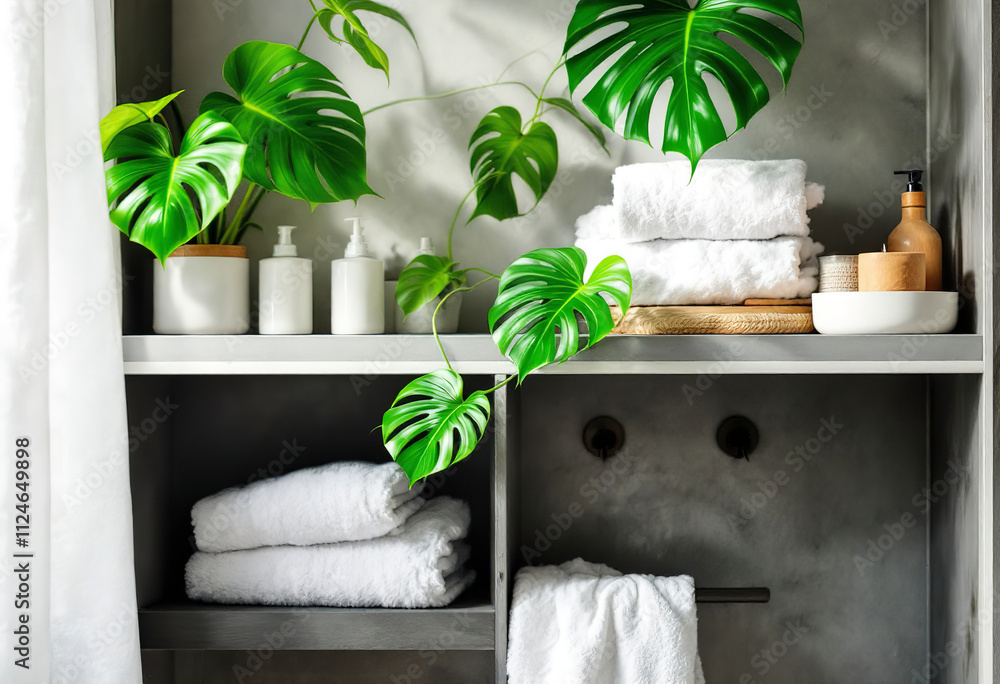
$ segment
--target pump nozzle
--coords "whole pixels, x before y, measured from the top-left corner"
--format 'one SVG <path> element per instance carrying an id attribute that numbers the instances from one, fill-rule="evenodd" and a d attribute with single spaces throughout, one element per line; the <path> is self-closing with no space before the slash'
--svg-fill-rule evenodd
<path id="1" fill-rule="evenodd" d="M 922 180 L 923 170 L 902 170 L 894 172 L 894 175 L 908 175 L 908 183 L 907 192 L 923 192 Z"/>
<path id="2" fill-rule="evenodd" d="M 292 242 L 291 233 L 298 227 L 289 225 L 282 225 L 277 227 L 279 238 L 278 244 L 276 244 L 273 250 L 273 256 L 278 257 L 293 257 L 297 256 L 297 248 Z"/>
<path id="3" fill-rule="evenodd" d="M 433 244 L 431 238 L 427 237 L 421 237 L 420 248 L 417 255 L 425 255 L 436 256 Z"/>
<path id="4" fill-rule="evenodd" d="M 349 217 L 344 220 L 348 222 L 353 222 L 353 227 L 351 239 L 345 251 L 345 257 L 370 257 L 371 255 L 363 235 L 363 230 L 360 217 Z"/>

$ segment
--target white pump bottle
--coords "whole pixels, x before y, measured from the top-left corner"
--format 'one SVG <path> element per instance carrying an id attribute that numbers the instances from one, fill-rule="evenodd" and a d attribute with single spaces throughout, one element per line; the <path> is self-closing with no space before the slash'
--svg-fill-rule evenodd
<path id="1" fill-rule="evenodd" d="M 364 239 L 359 216 L 346 219 L 353 222 L 353 233 L 344 258 L 331 262 L 331 333 L 336 334 L 381 334 L 385 331 L 384 308 L 384 265 L 382 261 L 373 258 Z"/>
<path id="2" fill-rule="evenodd" d="M 297 247 L 292 243 L 291 234 L 296 226 L 278 226 L 279 241 L 273 250 L 273 257 L 262 259 L 259 265 L 259 309 L 260 313 L 259 330 L 261 334 L 310 334 L 313 330 L 313 265 L 311 259 L 297 257 Z"/>

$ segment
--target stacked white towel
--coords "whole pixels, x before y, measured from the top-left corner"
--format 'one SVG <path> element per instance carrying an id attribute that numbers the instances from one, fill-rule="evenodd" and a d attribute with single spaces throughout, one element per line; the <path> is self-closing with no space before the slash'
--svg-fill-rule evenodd
<path id="1" fill-rule="evenodd" d="M 801 298 L 815 291 L 818 284 L 818 256 L 824 248 L 809 237 L 809 210 L 823 203 L 824 187 L 805 181 L 806 165 L 802 160 L 754 161 L 734 160 L 702 160 L 692 178 L 687 161 L 621 166 L 613 176 L 614 196 L 611 206 L 599 206 L 576 221 L 577 245 L 585 251 L 592 267 L 607 255 L 617 254 L 624 257 L 633 275 L 633 305 L 659 305 L 738 304 L 749 298 Z"/>
<path id="2" fill-rule="evenodd" d="M 667 577 L 624 575 L 609 567 L 577 559 L 559 566 L 527 567 L 518 572 L 511 609 L 508 666 L 509 684 L 705 684 L 697 648 L 697 621 L 693 581 L 689 576 Z"/>
<path id="3" fill-rule="evenodd" d="M 358 462 L 336 462 L 225 490 L 196 502 L 192 510 L 195 541 L 199 551 L 217 552 L 277 545 L 306 545 L 370 539 L 385 535 L 397 528 L 424 504 L 417 488 L 410 489 L 406 475 L 396 463 L 374 464 Z"/>
<path id="4" fill-rule="evenodd" d="M 186 567 L 186 592 L 191 599 L 224 603 L 311 606 L 437 607 L 449 604 L 474 580 L 474 574 L 465 567 L 470 551 L 461 541 L 467 536 L 470 516 L 467 504 L 444 496 L 427 502 L 409 487 L 406 476 L 397 465 L 342 462 L 301 470 L 284 476 L 221 492 L 197 502 L 191 511 L 197 548 Z"/>

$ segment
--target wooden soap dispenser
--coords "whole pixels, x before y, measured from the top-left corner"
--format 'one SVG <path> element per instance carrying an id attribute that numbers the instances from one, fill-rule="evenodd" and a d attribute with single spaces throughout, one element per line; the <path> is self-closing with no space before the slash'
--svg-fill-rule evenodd
<path id="1" fill-rule="evenodd" d="M 908 175 L 907 192 L 902 194 L 902 220 L 888 237 L 887 248 L 889 252 L 916 252 L 926 254 L 926 291 L 940 291 L 942 287 L 942 241 L 939 233 L 926 220 L 926 196 L 921 183 L 923 170 L 895 171 L 895 175 Z"/>

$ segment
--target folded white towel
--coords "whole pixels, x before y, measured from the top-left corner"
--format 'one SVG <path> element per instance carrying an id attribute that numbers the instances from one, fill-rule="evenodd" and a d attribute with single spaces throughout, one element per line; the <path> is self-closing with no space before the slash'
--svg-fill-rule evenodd
<path id="1" fill-rule="evenodd" d="M 429 502 L 400 528 L 397 534 L 369 540 L 301 547 L 281 546 L 220 553 L 196 552 L 186 565 L 186 593 L 191 599 L 221 603 L 267 605 L 358 607 L 439 607 L 451 603 L 474 579 L 473 573 L 464 569 L 469 548 L 456 542 L 467 534 L 470 518 L 468 504 L 451 498 L 439 497 Z"/>
<path id="2" fill-rule="evenodd" d="M 400 525 L 424 504 L 417 489 L 410 490 L 404 471 L 395 463 L 376 464 L 355 462 L 338 462 L 296 471 L 284 476 L 258 481 L 246 486 L 228 489 L 198 501 L 191 510 L 196 544 L 201 551 L 219 552 L 277 545 L 307 545 L 369 539 L 385 535 Z"/>
<path id="3" fill-rule="evenodd" d="M 806 164 L 800 160 L 755 161 L 737 160 L 702 160 L 691 178 L 689 162 L 645 163 L 619 167 L 613 177 L 616 223 L 587 224 L 583 237 L 587 239 L 612 239 L 628 242 L 642 242 L 657 239 L 707 239 L 726 240 L 749 239 L 759 240 L 782 236 L 809 236 L 809 219 L 806 212 L 822 203 L 825 193 L 823 186 L 805 182 Z"/>
<path id="4" fill-rule="evenodd" d="M 632 304 L 637 306 L 660 305 L 737 305 L 749 298 L 800 298 L 808 296 L 818 288 L 818 257 L 824 247 L 810 238 L 784 237 L 770 240 L 659 240 L 643 243 L 627 244 L 611 240 L 578 239 L 576 244 L 585 251 L 591 268 L 607 256 L 616 254 L 624 258 L 632 274 L 633 286 Z M 614 220 L 612 207 L 600 206 L 578 220 L 578 235 L 586 234 L 585 226 Z"/>
<path id="5" fill-rule="evenodd" d="M 527 567 L 518 571 L 511 610 L 508 667 L 509 684 L 701 684 L 705 682 L 697 649 L 697 622 L 693 580 L 687 576 L 666 578 L 643 575 L 624 575 L 608 567 L 577 559 L 559 566 Z"/>

